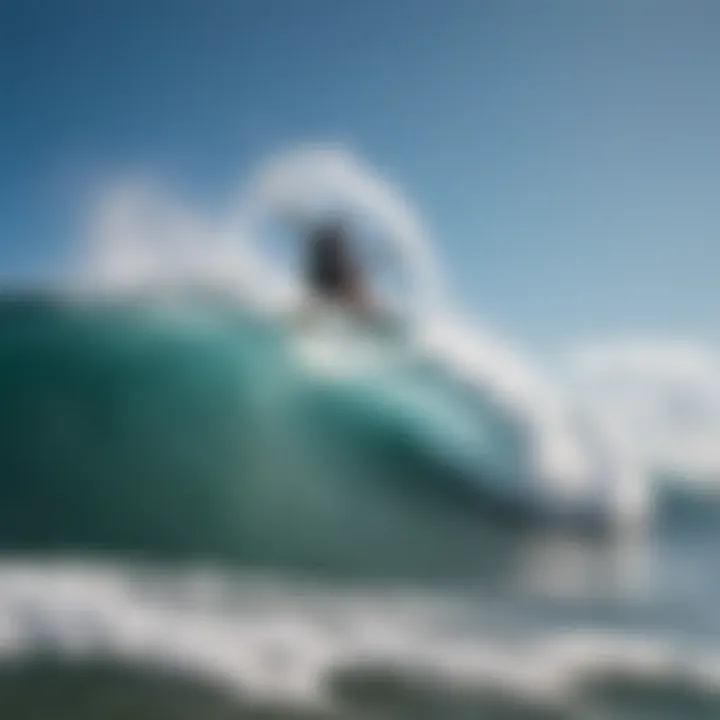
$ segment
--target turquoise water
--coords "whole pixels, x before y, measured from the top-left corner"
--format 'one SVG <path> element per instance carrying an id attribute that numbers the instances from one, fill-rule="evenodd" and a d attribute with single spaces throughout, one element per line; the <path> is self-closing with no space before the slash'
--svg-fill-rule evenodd
<path id="1" fill-rule="evenodd" d="M 385 353 L 345 374 L 322 372 L 299 359 L 294 332 L 217 298 L 75 302 L 36 296 L 4 300 L 0 306 L 0 540 L 4 554 L 0 572 L 0 709 L 8 717 L 91 717 L 441 717 L 634 717 L 719 717 L 718 666 L 720 580 L 712 572 L 720 545 L 713 499 L 665 489 L 649 530 L 617 539 L 592 508 L 581 507 L 571 518 L 553 514 L 534 484 L 527 428 L 492 401 L 412 350 L 400 334 L 381 338 Z"/>
<path id="2" fill-rule="evenodd" d="M 285 562 L 344 569 L 349 558 L 373 550 L 390 563 L 387 549 L 405 552 L 401 539 L 407 537 L 409 558 L 398 557 L 399 564 L 411 563 L 416 552 L 427 562 L 426 542 L 443 566 L 477 533 L 476 513 L 495 518 L 488 505 L 501 502 L 522 472 L 522 439 L 508 423 L 467 398 L 413 357 L 338 378 L 315 372 L 298 361 L 291 338 L 275 326 L 220 306 L 91 306 L 18 303 L 0 310 L 0 375 L 5 402 L 1 411 L 3 476 L 16 478 L 1 510 L 0 537 L 8 547 L 62 547 L 224 557 L 248 563 Z"/>

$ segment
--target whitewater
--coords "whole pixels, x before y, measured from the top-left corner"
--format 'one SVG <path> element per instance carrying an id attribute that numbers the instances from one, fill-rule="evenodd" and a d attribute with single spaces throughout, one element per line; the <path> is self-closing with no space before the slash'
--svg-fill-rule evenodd
<path id="1" fill-rule="evenodd" d="M 99 191 L 75 263 L 45 291 L 8 294 L 0 302 L 0 547 L 0 709 L 4 718 L 57 717 L 58 707 L 75 717 L 546 718 L 716 718 L 720 710 L 720 580 L 712 570 L 720 542 L 715 494 L 718 388 L 715 358 L 700 347 L 645 340 L 584 346 L 546 366 L 458 308 L 429 232 L 401 191 L 343 147 L 312 144 L 281 153 L 251 172 L 227 206 L 205 213 L 176 199 L 159 183 L 133 177 Z M 292 271 L 298 248 L 286 230 L 338 212 L 352 224 L 396 321 L 381 332 L 357 328 L 333 344 L 334 329 L 313 337 L 294 318 L 303 294 Z"/>

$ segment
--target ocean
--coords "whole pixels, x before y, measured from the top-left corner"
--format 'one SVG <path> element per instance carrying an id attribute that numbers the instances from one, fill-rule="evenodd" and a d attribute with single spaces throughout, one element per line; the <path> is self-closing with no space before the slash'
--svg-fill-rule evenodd
<path id="1" fill-rule="evenodd" d="M 720 504 L 712 493 L 671 477 L 651 478 L 651 502 L 640 520 L 619 525 L 606 496 L 594 493 L 562 502 L 538 488 L 530 428 L 499 403 L 413 349 L 401 334 L 362 341 L 376 350 L 343 373 L 309 361 L 292 341 L 295 332 L 224 297 L 189 293 L 180 297 L 82 298 L 28 292 L 0 300 L 0 718 L 16 719 L 335 718 L 689 719 L 720 718 Z"/>

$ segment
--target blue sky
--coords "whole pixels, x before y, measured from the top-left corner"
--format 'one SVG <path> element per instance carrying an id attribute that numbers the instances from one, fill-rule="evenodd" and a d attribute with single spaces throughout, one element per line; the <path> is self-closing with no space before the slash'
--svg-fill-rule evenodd
<path id="1" fill-rule="evenodd" d="M 98 178 L 146 168 L 202 205 L 218 203 L 253 164 L 269 154 L 307 140 L 343 141 L 404 188 L 429 223 L 458 296 L 468 308 L 519 338 L 535 344 L 627 332 L 717 339 L 720 292 L 716 278 L 720 264 L 720 141 L 720 4 L 698 0 L 503 0 L 364 0 L 357 2 L 330 0 L 4 0 L 0 5 L 0 263 L 4 277 L 47 275 L 66 259 L 82 194 Z"/>

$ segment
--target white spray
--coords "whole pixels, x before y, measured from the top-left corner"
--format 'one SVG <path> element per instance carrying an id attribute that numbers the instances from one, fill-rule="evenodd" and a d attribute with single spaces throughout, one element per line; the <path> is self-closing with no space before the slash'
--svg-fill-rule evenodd
<path id="1" fill-rule="evenodd" d="M 123 289 L 208 283 L 258 305 L 275 309 L 293 301 L 298 289 L 292 276 L 277 269 L 261 241 L 259 228 L 268 217 L 309 217 L 332 208 L 373 223 L 373 237 L 391 251 L 410 283 L 405 305 L 416 341 L 423 349 L 481 393 L 489 393 L 531 430 L 534 477 L 530 479 L 556 502 L 569 504 L 591 500 L 617 517 L 629 515 L 634 519 L 645 514 L 648 500 L 647 482 L 629 444 L 611 434 L 611 425 L 592 415 L 585 416 L 586 434 L 579 433 L 575 408 L 552 383 L 510 346 L 459 313 L 446 293 L 439 263 L 434 256 L 426 230 L 401 192 L 340 146 L 304 146 L 269 159 L 240 191 L 238 201 L 223 217 L 205 217 L 173 202 L 156 186 L 136 182 L 124 183 L 110 190 L 98 205 L 91 229 L 91 246 L 84 274 L 97 287 Z"/>

